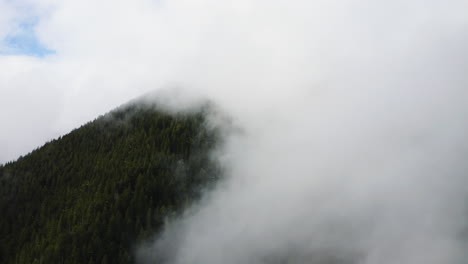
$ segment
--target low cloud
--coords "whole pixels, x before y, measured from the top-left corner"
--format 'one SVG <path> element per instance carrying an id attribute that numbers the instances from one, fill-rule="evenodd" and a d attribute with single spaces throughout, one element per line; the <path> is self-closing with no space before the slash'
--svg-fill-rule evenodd
<path id="1" fill-rule="evenodd" d="M 184 87 L 186 96 L 212 99 L 228 113 L 244 133 L 230 133 L 219 159 L 226 169 L 226 180 L 182 218 L 170 223 L 154 243 L 141 250 L 142 255 L 163 258 L 166 263 L 356 263 L 462 263 L 465 258 L 466 173 L 468 94 L 468 34 L 467 3 L 463 1 L 319 1 L 183 1 L 71 1 L 42 0 L 29 3 L 40 16 L 35 31 L 40 42 L 57 53 L 40 59 L 21 56 L 0 56 L 0 123 L 0 160 L 8 160 L 111 109 L 127 100 L 161 87 Z M 170 104 L 185 106 L 191 99 L 175 100 Z M 0 34 L 4 34 L 6 23 L 1 22 Z"/>

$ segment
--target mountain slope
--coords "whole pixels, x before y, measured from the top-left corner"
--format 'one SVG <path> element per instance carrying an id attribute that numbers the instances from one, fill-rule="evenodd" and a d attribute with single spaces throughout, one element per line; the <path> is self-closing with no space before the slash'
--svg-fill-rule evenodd
<path id="1" fill-rule="evenodd" d="M 205 124 L 208 107 L 189 113 L 170 114 L 150 106 L 144 106 L 131 103 L 91 122 L 13 162 L 0 166 L 0 210 L 2 214 L 0 221 L 0 263 L 134 263 L 132 246 L 138 241 L 147 238 L 162 227 L 165 218 L 188 205 L 199 196 L 200 189 L 213 183 L 220 175 L 220 171 L 208 155 L 217 143 L 218 135 L 216 129 L 208 129 Z"/>

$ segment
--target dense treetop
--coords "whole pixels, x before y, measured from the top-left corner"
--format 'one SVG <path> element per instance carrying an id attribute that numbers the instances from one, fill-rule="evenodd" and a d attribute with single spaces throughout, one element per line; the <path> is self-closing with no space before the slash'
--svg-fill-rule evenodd
<path id="1" fill-rule="evenodd" d="M 202 107 L 197 111 L 178 113 L 170 113 L 148 106 L 132 103 L 111 112 L 47 144 L 18 160 L 0 166 L 0 263 L 134 263 L 134 245 L 160 230 L 168 216 L 181 210 L 198 198 L 201 189 L 211 185 L 220 176 L 220 170 L 210 158 L 210 152 L 219 140 L 217 131 L 206 127 L 206 112 L 211 111 L 209 107 Z"/>

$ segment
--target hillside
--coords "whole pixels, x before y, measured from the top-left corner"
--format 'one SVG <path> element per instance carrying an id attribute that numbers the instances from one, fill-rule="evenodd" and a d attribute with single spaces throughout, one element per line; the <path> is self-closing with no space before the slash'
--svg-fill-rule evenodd
<path id="1" fill-rule="evenodd" d="M 0 263 L 134 263 L 133 248 L 138 242 L 148 238 L 160 230 L 166 218 L 180 211 L 198 198 L 201 189 L 211 185 L 220 176 L 220 170 L 210 158 L 208 153 L 217 145 L 218 131 L 205 127 L 207 106 L 195 112 L 171 114 L 149 106 L 143 106 L 132 103 L 111 112 L 47 144 L 14 162 L 0 165 L 0 243 Z"/>

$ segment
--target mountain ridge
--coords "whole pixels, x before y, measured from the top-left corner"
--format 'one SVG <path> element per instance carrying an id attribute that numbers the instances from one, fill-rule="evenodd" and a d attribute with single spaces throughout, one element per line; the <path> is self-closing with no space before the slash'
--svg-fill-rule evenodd
<path id="1" fill-rule="evenodd" d="M 16 160 L 0 166 L 0 210 L 5 213 L 0 224 L 0 263 L 134 263 L 135 259 L 132 247 L 139 241 L 149 238 L 163 227 L 165 218 L 183 210 L 199 198 L 203 189 L 212 187 L 221 175 L 221 170 L 210 154 L 216 147 L 220 139 L 219 129 L 207 124 L 207 114 L 214 109 L 207 103 L 196 110 L 179 112 L 165 111 L 155 105 L 133 100 L 128 103 L 87 123 L 67 134 L 49 142 Z"/>

